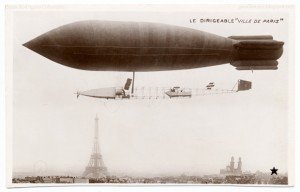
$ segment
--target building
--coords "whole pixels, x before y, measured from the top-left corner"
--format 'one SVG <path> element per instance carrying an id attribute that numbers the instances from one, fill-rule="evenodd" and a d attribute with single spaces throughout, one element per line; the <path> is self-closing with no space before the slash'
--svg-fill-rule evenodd
<path id="1" fill-rule="evenodd" d="M 74 183 L 89 183 L 89 179 L 87 178 L 74 178 Z"/>
<path id="2" fill-rule="evenodd" d="M 238 165 L 236 169 L 235 166 L 234 157 L 231 157 L 231 160 L 229 165 L 228 166 L 227 165 L 225 169 L 221 169 L 220 172 L 220 174 L 225 175 L 238 175 L 242 174 L 242 164 L 241 157 L 239 157 Z"/>
<path id="3" fill-rule="evenodd" d="M 59 179 L 59 183 L 74 183 L 74 178 L 72 177 L 60 177 Z"/>
<path id="4" fill-rule="evenodd" d="M 44 177 L 42 179 L 44 184 L 45 183 L 55 183 L 56 182 L 56 178 L 52 177 Z"/>

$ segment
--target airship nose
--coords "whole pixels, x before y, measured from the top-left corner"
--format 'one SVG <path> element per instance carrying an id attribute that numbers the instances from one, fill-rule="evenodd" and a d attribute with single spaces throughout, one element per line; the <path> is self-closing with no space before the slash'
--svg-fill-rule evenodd
<path id="1" fill-rule="evenodd" d="M 34 39 L 32 40 L 27 42 L 23 44 L 23 46 L 33 51 L 38 52 L 39 48 L 40 48 L 40 44 Z"/>
<path id="2" fill-rule="evenodd" d="M 35 38 L 23 44 L 23 46 L 43 56 L 47 58 L 49 58 L 49 52 L 51 52 L 51 48 L 49 48 L 49 45 L 51 45 L 51 42 L 47 35 L 42 35 L 40 36 Z M 50 55 L 51 57 L 51 54 Z"/>
<path id="3" fill-rule="evenodd" d="M 30 41 L 27 42 L 22 45 L 27 48 L 33 50 L 31 49 L 31 45 Z"/>

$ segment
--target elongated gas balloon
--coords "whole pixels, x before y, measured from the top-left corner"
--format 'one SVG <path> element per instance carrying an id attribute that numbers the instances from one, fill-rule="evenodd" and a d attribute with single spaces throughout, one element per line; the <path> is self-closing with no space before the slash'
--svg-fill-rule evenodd
<path id="1" fill-rule="evenodd" d="M 231 36 L 227 38 L 197 30 L 188 28 L 155 23 L 137 22 L 103 21 L 93 20 L 90 21 L 81 21 L 61 26 L 41 35 L 30 41 L 24 44 L 24 46 L 41 55 L 53 61 L 66 66 L 78 69 L 100 71 L 159 71 L 189 69 L 213 66 L 230 63 L 239 70 L 273 70 L 277 69 L 278 61 L 283 52 L 283 42 L 273 40 L 273 37 L 269 35 L 247 36 Z"/>

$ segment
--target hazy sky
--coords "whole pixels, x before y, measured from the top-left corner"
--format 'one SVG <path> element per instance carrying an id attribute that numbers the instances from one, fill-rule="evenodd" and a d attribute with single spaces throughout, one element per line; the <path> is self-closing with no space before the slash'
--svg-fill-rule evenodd
<path id="1" fill-rule="evenodd" d="M 13 171 L 20 172 L 26 171 L 33 172 L 38 162 L 44 162 L 48 171 L 55 171 L 63 173 L 82 173 L 88 163 L 92 148 L 94 125 L 94 118 L 98 113 L 100 132 L 100 146 L 104 161 L 110 173 L 123 174 L 193 174 L 217 173 L 229 163 L 231 156 L 243 158 L 243 170 L 259 170 L 268 172 L 274 165 L 282 172 L 288 171 L 288 98 L 289 58 L 288 14 L 274 10 L 259 12 L 243 9 L 231 11 L 227 9 L 182 9 L 177 12 L 166 12 L 163 8 L 144 11 L 140 8 L 132 11 L 108 11 L 104 9 L 88 11 L 81 9 L 74 11 L 18 11 L 14 16 L 13 110 L 14 125 L 13 130 Z M 136 86 L 164 86 L 203 87 L 209 82 L 214 81 L 217 87 L 231 89 L 238 79 L 253 81 L 253 90 L 235 94 L 208 96 L 182 100 L 154 100 L 106 101 L 84 97 L 77 98 L 73 93 L 80 90 L 123 85 L 131 74 L 123 72 L 96 72 L 77 70 L 60 65 L 22 46 L 26 42 L 52 29 L 72 22 L 90 19 L 105 20 L 157 22 L 193 28 L 223 36 L 240 35 L 273 35 L 274 39 L 285 42 L 283 55 L 279 60 L 279 69 L 274 71 L 238 71 L 229 64 L 220 66 L 179 71 L 136 73 Z M 237 17 L 247 19 L 284 18 L 279 24 L 239 24 L 189 23 L 189 18 L 235 18 Z"/>

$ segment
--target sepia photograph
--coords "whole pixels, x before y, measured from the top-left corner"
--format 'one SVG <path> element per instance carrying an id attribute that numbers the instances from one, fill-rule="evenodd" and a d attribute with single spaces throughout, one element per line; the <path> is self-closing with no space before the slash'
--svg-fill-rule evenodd
<path id="1" fill-rule="evenodd" d="M 294 186 L 294 35 L 294 5 L 177 5 L 166 5 L 6 5 L 5 21 L 6 47 L 6 145 L 7 153 L 6 174 L 8 187 L 60 186 L 87 185 L 108 186 L 205 185 L 264 186 Z"/>

